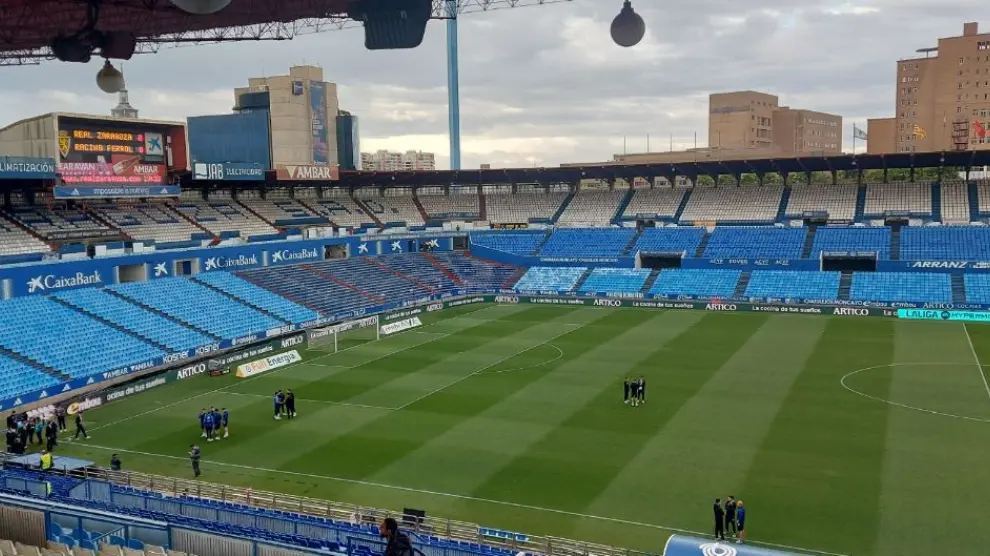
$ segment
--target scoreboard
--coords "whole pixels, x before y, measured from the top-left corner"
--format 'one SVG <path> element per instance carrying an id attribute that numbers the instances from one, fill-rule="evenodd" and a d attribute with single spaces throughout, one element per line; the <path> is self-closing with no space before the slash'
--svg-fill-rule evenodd
<path id="1" fill-rule="evenodd" d="M 59 128 L 58 147 L 61 162 L 91 162 L 112 163 L 124 158 L 136 158 L 143 163 L 165 163 L 165 138 L 163 133 L 158 131 L 126 130 L 109 129 L 92 126 L 81 127 L 67 126 Z"/>

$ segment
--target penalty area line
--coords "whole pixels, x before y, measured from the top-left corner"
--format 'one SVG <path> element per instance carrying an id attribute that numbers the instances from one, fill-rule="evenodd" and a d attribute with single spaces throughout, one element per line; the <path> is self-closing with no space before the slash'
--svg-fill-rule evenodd
<path id="1" fill-rule="evenodd" d="M 369 487 L 469 501 L 578 518 L 671 532 L 706 538 L 711 534 L 686 529 L 613 517 L 582 513 L 521 503 L 416 488 L 364 480 L 281 470 L 216 461 L 204 460 L 203 467 L 216 466 L 267 473 L 330 481 Z M 763 546 L 826 556 L 850 556 L 846 554 L 762 541 L 748 540 L 748 543 Z M 102 446 L 84 443 L 78 445 L 100 450 L 185 461 L 187 457 L 160 454 Z"/>
<path id="2" fill-rule="evenodd" d="M 983 383 L 989 399 L 990 397 L 990 383 L 988 383 L 987 377 L 980 359 L 976 351 L 966 324 L 964 321 L 963 326 L 964 332 L 966 336 L 969 347 L 976 363 L 977 369 L 980 374 Z"/>

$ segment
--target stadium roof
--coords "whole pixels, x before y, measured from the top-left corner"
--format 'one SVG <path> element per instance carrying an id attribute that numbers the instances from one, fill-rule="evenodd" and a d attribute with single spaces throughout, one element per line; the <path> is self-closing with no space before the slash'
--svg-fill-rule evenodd
<path id="1" fill-rule="evenodd" d="M 448 184 L 467 185 L 516 183 L 574 183 L 583 179 L 607 179 L 681 175 L 686 176 L 755 173 L 792 173 L 894 169 L 947 167 L 970 167 L 990 165 L 990 151 L 953 151 L 949 152 L 905 153 L 873 155 L 844 155 L 828 157 L 763 159 L 756 160 L 704 161 L 677 163 L 622 165 L 611 164 L 576 166 L 553 168 L 530 168 L 444 171 L 354 172 L 342 172 L 339 185 L 354 187 L 377 186 L 418 186 Z"/>
<path id="2" fill-rule="evenodd" d="M 116 122 L 132 126 L 137 125 L 153 125 L 164 126 L 185 127 L 187 123 L 180 121 L 173 121 L 133 118 L 123 118 L 107 115 L 101 115 L 83 114 L 63 112 L 51 112 L 16 121 L 0 128 L 0 132 L 29 123 L 50 118 L 65 118 L 87 120 L 110 122 Z"/>

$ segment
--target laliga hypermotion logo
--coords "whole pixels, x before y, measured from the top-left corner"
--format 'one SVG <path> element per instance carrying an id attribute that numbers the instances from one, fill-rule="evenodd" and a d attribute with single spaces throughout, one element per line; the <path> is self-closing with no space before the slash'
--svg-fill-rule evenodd
<path id="1" fill-rule="evenodd" d="M 699 548 L 704 556 L 737 556 L 737 550 L 732 546 L 719 543 L 707 543 L 699 546 Z"/>

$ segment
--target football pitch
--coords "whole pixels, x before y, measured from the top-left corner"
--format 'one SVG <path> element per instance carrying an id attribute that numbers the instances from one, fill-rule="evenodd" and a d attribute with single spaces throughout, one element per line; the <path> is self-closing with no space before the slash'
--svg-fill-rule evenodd
<path id="1" fill-rule="evenodd" d="M 879 555 L 977 553 L 990 544 L 984 509 L 990 496 L 990 395 L 984 363 L 990 363 L 990 327 L 874 318 L 520 305 L 478 305 L 426 314 L 424 327 L 331 353 L 310 351 L 305 362 L 247 379 L 200 375 L 87 412 L 91 440 L 61 444 L 60 452 L 107 464 L 112 451 L 120 454 L 125 469 L 191 478 L 188 444 L 200 442 L 203 452 L 203 480 L 386 508 L 422 508 L 429 514 L 537 535 L 551 535 L 658 552 L 671 532 L 710 533 L 713 498 L 734 494 L 748 509 L 747 531 L 752 541 L 831 554 Z M 231 438 L 207 444 L 199 438 L 198 410 L 211 405 L 230 409 Z M 646 404 L 635 408 L 622 404 L 622 379 L 643 375 L 648 382 Z M 272 394 L 279 388 L 296 392 L 297 419 L 273 421 Z"/>

